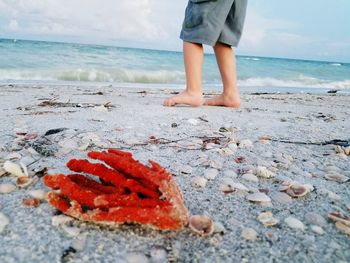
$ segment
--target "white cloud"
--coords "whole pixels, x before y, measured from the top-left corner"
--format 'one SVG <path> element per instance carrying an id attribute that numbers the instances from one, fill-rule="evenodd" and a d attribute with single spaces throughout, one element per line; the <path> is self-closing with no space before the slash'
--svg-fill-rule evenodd
<path id="1" fill-rule="evenodd" d="M 17 21 L 18 20 L 13 19 L 12 18 L 7 26 L 7 29 L 10 31 L 17 31 L 19 29 L 19 25 Z"/>

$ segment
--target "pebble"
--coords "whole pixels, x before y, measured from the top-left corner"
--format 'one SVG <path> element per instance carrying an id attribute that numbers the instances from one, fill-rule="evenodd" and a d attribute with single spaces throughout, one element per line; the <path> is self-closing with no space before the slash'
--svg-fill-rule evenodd
<path id="1" fill-rule="evenodd" d="M 203 188 L 207 186 L 206 185 L 208 181 L 206 178 L 202 177 L 196 177 L 194 178 L 193 178 L 191 182 L 192 186 L 199 188 Z"/>
<path id="2" fill-rule="evenodd" d="M 317 234 L 322 235 L 324 234 L 324 231 L 322 227 L 315 225 L 311 225 L 311 227 L 310 227 L 313 232 Z"/>
<path id="3" fill-rule="evenodd" d="M 5 228 L 10 222 L 7 216 L 1 212 L 0 213 L 0 233 L 2 233 L 3 232 Z"/>
<path id="4" fill-rule="evenodd" d="M 0 194 L 6 194 L 12 192 L 16 189 L 16 186 L 12 184 L 0 184 Z"/>
<path id="5" fill-rule="evenodd" d="M 217 177 L 218 173 L 218 170 L 214 169 L 209 169 L 205 171 L 204 177 L 209 180 L 213 180 Z"/>
<path id="6" fill-rule="evenodd" d="M 258 236 L 257 232 L 252 228 L 243 228 L 241 234 L 241 235 L 244 239 L 249 241 L 253 241 L 257 240 L 257 236 Z"/>
<path id="7" fill-rule="evenodd" d="M 326 225 L 327 223 L 325 219 L 320 215 L 316 213 L 312 212 L 307 212 L 305 216 L 305 220 L 310 224 L 319 226 L 321 227 Z"/>
<path id="8" fill-rule="evenodd" d="M 290 216 L 291 217 L 288 217 L 284 220 L 287 225 L 291 228 L 293 229 L 304 230 L 305 228 L 304 224 L 301 221 L 294 217 Z"/>
<path id="9" fill-rule="evenodd" d="M 265 167 L 263 166 L 258 166 L 255 171 L 256 176 L 264 178 L 270 178 L 274 177 L 274 174 Z"/>
<path id="10" fill-rule="evenodd" d="M 253 174 L 249 173 L 245 174 L 243 174 L 241 178 L 247 181 L 255 182 L 259 182 L 259 178 Z"/>

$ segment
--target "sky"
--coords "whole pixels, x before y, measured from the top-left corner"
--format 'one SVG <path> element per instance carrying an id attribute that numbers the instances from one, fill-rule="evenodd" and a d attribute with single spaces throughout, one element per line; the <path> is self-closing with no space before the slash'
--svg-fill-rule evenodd
<path id="1" fill-rule="evenodd" d="M 179 37 L 187 0 L 51 0 L 0 0 L 0 38 L 8 38 L 101 44 L 109 45 L 181 51 L 182 43 Z M 332 61 L 350 62 L 350 0 L 326 0 L 248 0 L 248 7 L 245 26 L 242 39 L 236 53 L 242 55 L 291 58 Z M 210 52 L 210 48 L 205 49 Z"/>

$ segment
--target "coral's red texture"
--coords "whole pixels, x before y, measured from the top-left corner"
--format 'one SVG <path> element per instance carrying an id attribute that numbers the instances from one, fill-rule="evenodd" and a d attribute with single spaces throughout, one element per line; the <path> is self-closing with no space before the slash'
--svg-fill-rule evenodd
<path id="1" fill-rule="evenodd" d="M 145 165 L 134 159 L 131 153 L 125 152 L 115 149 L 109 149 L 108 151 L 98 152 L 89 152 L 88 156 L 93 159 L 98 160 L 105 163 L 92 163 L 87 160 L 80 160 L 72 159 L 66 164 L 69 169 L 77 173 L 85 173 L 99 177 L 99 182 L 81 174 L 70 174 L 66 176 L 62 174 L 44 176 L 44 183 L 54 190 L 48 194 L 48 202 L 59 210 L 68 215 L 81 220 L 111 225 L 117 225 L 125 223 L 137 223 L 147 225 L 153 228 L 164 230 L 175 230 L 183 228 L 188 222 L 188 211 L 184 205 L 181 193 L 171 175 L 157 163 L 150 161 L 151 167 Z"/>

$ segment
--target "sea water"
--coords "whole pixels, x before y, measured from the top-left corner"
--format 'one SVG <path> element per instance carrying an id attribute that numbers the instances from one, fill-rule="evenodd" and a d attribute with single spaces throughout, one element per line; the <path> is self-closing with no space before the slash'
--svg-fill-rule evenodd
<path id="1" fill-rule="evenodd" d="M 128 48 L 107 46 L 34 41 L 0 39 L 0 83 L 38 83 L 73 84 L 99 83 L 103 85 L 108 83 L 121 86 L 126 85 L 138 87 L 163 87 L 183 88 L 185 84 L 185 76 L 182 53 L 178 52 Z M 276 58 L 245 56 L 237 56 L 238 81 L 240 88 L 257 92 L 277 91 L 300 92 L 337 90 L 350 93 L 350 63 L 345 63 Z M 221 89 L 221 80 L 214 54 L 206 54 L 203 69 L 203 86 L 208 89 L 215 90 Z"/>

